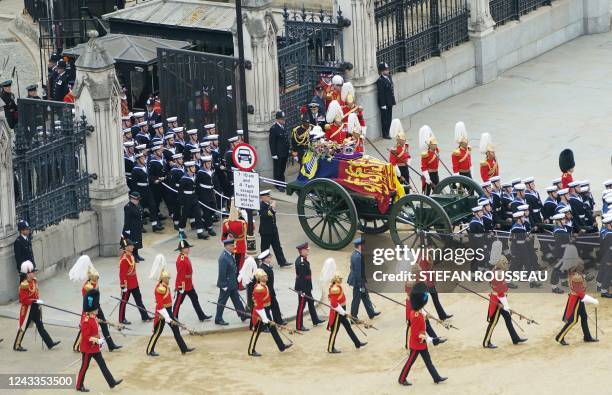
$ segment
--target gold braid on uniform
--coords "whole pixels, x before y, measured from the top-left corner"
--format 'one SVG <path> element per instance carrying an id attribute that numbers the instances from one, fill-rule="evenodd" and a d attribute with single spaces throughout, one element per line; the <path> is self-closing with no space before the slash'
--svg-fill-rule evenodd
<path id="1" fill-rule="evenodd" d="M 292 131 L 292 137 L 296 142 L 299 146 L 307 146 L 308 144 L 310 127 L 304 131 L 306 132 L 298 135 L 298 129 L 301 129 L 301 126 L 296 126 Z"/>

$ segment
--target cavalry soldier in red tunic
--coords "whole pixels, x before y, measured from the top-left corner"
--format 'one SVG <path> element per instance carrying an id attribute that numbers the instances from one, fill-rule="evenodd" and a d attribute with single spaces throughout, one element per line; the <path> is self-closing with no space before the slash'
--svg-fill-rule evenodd
<path id="1" fill-rule="evenodd" d="M 268 278 L 263 269 L 256 269 L 255 276 L 257 282 L 253 291 L 253 307 L 251 315 L 251 319 L 250 328 L 252 332 L 247 354 L 254 357 L 262 356 L 255 349 L 263 325 L 267 328 L 271 334 L 279 350 L 282 352 L 291 347 L 293 344 L 284 344 L 279 334 L 275 324 L 271 323 L 271 318 L 268 312 L 271 304 L 271 295 L 266 284 Z"/>
<path id="2" fill-rule="evenodd" d="M 69 278 L 73 281 L 85 281 L 81 289 L 82 297 L 85 297 L 87 293 L 93 290 L 99 291 L 98 280 L 99 282 L 99 273 L 93 265 L 88 255 L 82 255 L 74 264 L 69 273 Z M 99 324 L 103 334 L 105 341 L 108 346 L 109 351 L 113 351 L 122 348 L 122 346 L 116 345 L 111 337 L 108 324 L 106 323 L 106 319 L 100 306 L 98 306 L 96 317 L 100 320 Z M 78 333 L 74 343 L 73 344 L 73 351 L 78 352 L 82 339 L 82 327 Z M 84 310 L 82 314 L 87 314 Z"/>
<path id="3" fill-rule="evenodd" d="M 515 345 L 527 341 L 527 338 L 520 338 L 515 329 L 512 322 L 510 306 L 507 299 L 508 285 L 504 279 L 498 279 L 498 276 L 502 277 L 508 268 L 508 263 L 506 258 L 501 256 L 497 261 L 494 267 L 494 271 L 496 276 L 491 283 L 492 292 L 490 293 L 487 317 L 488 325 L 483 343 L 483 347 L 492 349 L 497 348 L 491 341 L 492 334 L 498 321 L 500 314 L 504 318 L 507 328 L 512 340 Z"/>
<path id="4" fill-rule="evenodd" d="M 180 240 L 178 248 L 174 251 L 180 251 L 176 261 L 177 275 L 175 285 L 176 299 L 173 308 L 173 314 L 177 319 L 179 315 L 179 310 L 186 296 L 190 296 L 189 297 L 200 322 L 201 322 L 212 317 L 205 314 L 200 305 L 197 293 L 193 285 L 193 268 L 188 255 L 192 246 L 188 242 L 187 240 Z"/>
<path id="5" fill-rule="evenodd" d="M 433 338 L 427 335 L 426 322 L 426 313 L 422 310 L 427 302 L 428 298 L 427 286 L 423 283 L 417 283 L 412 289 L 409 297 L 412 310 L 409 315 L 410 328 L 409 339 L 409 348 L 410 352 L 407 360 L 401 371 L 398 381 L 401 385 L 412 385 L 407 379 L 410 369 L 416 360 L 417 356 L 421 356 L 431 376 L 436 384 L 447 380 L 447 378 L 440 376 L 433 364 L 429 355 L 427 343 L 433 343 Z"/>
<path id="6" fill-rule="evenodd" d="M 148 343 L 146 353 L 150 356 L 155 357 L 160 355 L 154 349 L 166 323 L 170 326 L 177 344 L 183 355 L 195 350 L 195 348 L 191 348 L 186 345 L 180 333 L 178 320 L 172 315 L 172 297 L 169 284 L 170 279 L 170 275 L 165 268 L 165 260 L 162 254 L 155 257 L 149 278 L 159 277 L 154 292 L 156 304 L 153 326 L 153 333 Z"/>
<path id="7" fill-rule="evenodd" d="M 595 342 L 599 341 L 591 336 L 588 325 L 588 315 L 585 307 L 585 303 L 595 304 L 595 306 L 599 305 L 599 301 L 591 296 L 586 294 L 586 282 L 583 273 L 583 265 L 580 263 L 572 269 L 569 275 L 569 281 L 570 291 L 563 317 L 565 325 L 557 335 L 555 339 L 562 345 L 570 345 L 565 341 L 565 337 L 578 321 L 580 317 L 583 334 L 583 340 L 586 342 Z"/>
<path id="8" fill-rule="evenodd" d="M 133 295 L 136 305 L 140 307 L 139 310 L 143 323 L 151 320 L 147 313 L 143 303 L 137 277 L 136 262 L 132 253 L 134 249 L 134 244 L 130 239 L 121 238 L 121 245 L 123 252 L 120 259 L 119 268 L 119 273 L 121 292 L 121 301 L 119 308 L 119 322 L 127 325 L 132 324 L 125 319 L 126 302 L 129 301 L 130 295 Z"/>
<path id="9" fill-rule="evenodd" d="M 99 307 L 99 292 L 97 288 L 92 288 L 83 295 L 83 315 L 80 322 L 81 334 L 79 349 L 82 354 L 82 363 L 77 378 L 76 387 L 77 391 L 84 392 L 89 392 L 89 389 L 84 387 L 84 380 L 92 358 L 95 360 L 99 367 L 110 388 L 113 388 L 121 383 L 123 379 L 115 380 L 113 376 L 107 367 L 101 352 L 101 347 L 109 340 L 99 336 L 98 325 Z"/>
<path id="10" fill-rule="evenodd" d="M 46 346 L 51 349 L 59 344 L 61 341 L 53 341 L 43 325 L 42 318 L 42 307 L 45 303 L 39 297 L 39 288 L 34 274 L 36 270 L 31 261 L 25 261 L 21 263 L 21 274 L 26 278 L 20 283 L 19 290 L 19 300 L 21 305 L 19 319 L 19 328 L 13 346 L 13 351 L 28 351 L 21 345 L 25 332 L 33 321 Z"/>
<path id="11" fill-rule="evenodd" d="M 359 121 L 358 117 L 355 113 L 351 113 L 348 117 L 348 124 L 347 128 L 349 135 L 344 143 L 353 144 L 354 148 L 354 152 L 359 152 L 363 153 L 364 151 L 365 126 L 362 126 Z"/>
<path id="12" fill-rule="evenodd" d="M 396 175 L 402 184 L 407 185 L 409 190 L 409 174 L 408 167 L 410 164 L 409 146 L 406 141 L 406 137 L 400 120 L 396 118 L 391 121 L 390 129 L 389 130 L 390 136 L 396 139 L 396 146 L 390 150 L 390 155 L 389 162 L 394 167 Z"/>
<path id="13" fill-rule="evenodd" d="M 463 122 L 459 121 L 455 127 L 455 141 L 459 145 L 457 149 L 453 151 L 451 159 L 452 161 L 453 173 L 465 176 L 471 178 L 471 148 L 468 144 L 468 137 L 466 128 Z"/>
<path id="14" fill-rule="evenodd" d="M 355 90 L 351 82 L 347 82 L 343 84 L 341 92 L 341 98 L 343 114 L 343 121 L 348 123 L 348 118 L 350 114 L 355 114 L 361 126 L 365 128 L 365 121 L 363 115 L 363 108 L 355 103 Z"/>
<path id="15" fill-rule="evenodd" d="M 299 255 L 295 261 L 295 273 L 296 271 L 295 289 L 298 293 L 298 306 L 296 318 L 296 329 L 300 331 L 309 331 L 303 324 L 303 316 L 305 305 L 308 304 L 308 309 L 314 326 L 316 326 L 326 321 L 319 319 L 314 302 L 312 298 L 312 274 L 309 261 L 308 260 L 308 255 L 310 250 L 308 242 L 305 242 L 295 247 L 298 251 Z"/>
<path id="16" fill-rule="evenodd" d="M 335 142 L 339 145 L 343 144 L 349 133 L 347 123 L 343 121 L 343 114 L 341 106 L 338 101 L 335 100 L 329 103 L 326 115 L 325 136 L 327 140 Z"/>
<path id="17" fill-rule="evenodd" d="M 479 146 L 481 153 L 485 155 L 485 157 L 480 163 L 480 172 L 483 182 L 489 181 L 491 177 L 499 176 L 499 167 L 493 145 L 492 146 L 491 138 L 489 133 L 482 133 L 481 138 Z"/>
<path id="18" fill-rule="evenodd" d="M 422 176 L 421 178 L 422 190 L 426 195 L 430 194 L 439 182 L 439 176 L 438 172 L 439 162 L 439 149 L 437 145 L 437 141 L 433 132 L 428 125 L 424 125 L 419 131 L 419 146 L 422 151 L 421 154 L 421 168 Z"/>
<path id="19" fill-rule="evenodd" d="M 332 278 L 331 284 L 329 288 L 328 297 L 332 308 L 330 310 L 328 325 L 328 330 L 331 330 L 328 342 L 327 351 L 329 353 L 338 353 L 342 352 L 335 348 L 335 343 L 339 328 L 340 323 L 342 324 L 353 342 L 356 348 L 360 348 L 366 345 L 368 342 L 361 342 L 352 329 L 347 317 L 346 306 L 346 298 L 342 286 L 342 277 L 340 274 L 336 273 Z"/>

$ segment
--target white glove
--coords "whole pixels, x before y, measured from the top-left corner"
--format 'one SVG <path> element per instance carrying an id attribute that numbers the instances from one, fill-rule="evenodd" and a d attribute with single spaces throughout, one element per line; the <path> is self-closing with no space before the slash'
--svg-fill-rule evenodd
<path id="1" fill-rule="evenodd" d="M 260 310 L 256 310 L 256 312 L 260 317 L 261 319 L 264 324 L 268 324 L 269 322 L 269 320 L 264 309 L 258 309 Z"/>
<path id="2" fill-rule="evenodd" d="M 34 302 L 40 305 L 44 305 L 44 301 L 40 299 L 38 299 Z"/>
<path id="3" fill-rule="evenodd" d="M 222 289 L 223 291 L 227 291 L 228 288 L 227 287 L 223 287 Z"/>
<path id="4" fill-rule="evenodd" d="M 121 288 L 121 293 L 123 293 L 127 292 L 127 288 L 125 287 L 123 288 Z"/>
<path id="5" fill-rule="evenodd" d="M 384 110 L 388 109 L 387 108 L 387 106 L 381 106 L 380 108 Z"/>
<path id="6" fill-rule="evenodd" d="M 184 289 L 179 289 L 179 293 L 182 294 L 184 293 Z"/>
<path id="7" fill-rule="evenodd" d="M 395 175 L 399 178 L 400 176 L 401 178 L 401 173 L 399 167 L 400 166 L 395 165 L 394 168 Z"/>
<path id="8" fill-rule="evenodd" d="M 510 311 L 510 307 L 508 302 L 507 297 L 502 297 L 498 299 L 502 304 L 503 305 L 503 309 L 508 312 Z"/>
<path id="9" fill-rule="evenodd" d="M 237 282 L 240 283 L 242 280 L 242 275 L 243 274 L 239 273 L 237 278 Z"/>
<path id="10" fill-rule="evenodd" d="M 100 347 L 102 347 L 105 343 L 106 345 L 106 340 L 103 338 L 99 338 L 97 342 Z"/>
<path id="11" fill-rule="evenodd" d="M 126 230 L 125 233 L 130 234 L 131 232 L 131 230 Z"/>
<path id="12" fill-rule="evenodd" d="M 168 313 L 165 309 L 161 309 L 157 311 L 164 319 L 167 323 L 171 323 L 169 322 L 173 321 L 170 317 Z"/>
<path id="13" fill-rule="evenodd" d="M 423 171 L 423 173 L 422 173 L 424 177 L 427 184 L 430 184 L 431 182 L 430 176 L 428 171 Z"/>
<path id="14" fill-rule="evenodd" d="M 273 155 L 272 158 L 274 160 L 275 160 L 279 159 L 277 155 Z"/>
<path id="15" fill-rule="evenodd" d="M 344 309 L 343 309 L 341 305 L 338 305 L 334 310 L 339 313 L 339 314 L 344 316 L 345 314 L 346 316 L 346 313 Z"/>
<path id="16" fill-rule="evenodd" d="M 589 304 L 593 304 L 596 306 L 600 305 L 599 304 L 599 301 L 595 298 L 589 295 L 585 295 L 582 299 L 582 302 Z"/>
<path id="17" fill-rule="evenodd" d="M 426 342 L 431 345 L 432 343 L 433 345 L 433 338 L 429 336 L 426 337 Z"/>

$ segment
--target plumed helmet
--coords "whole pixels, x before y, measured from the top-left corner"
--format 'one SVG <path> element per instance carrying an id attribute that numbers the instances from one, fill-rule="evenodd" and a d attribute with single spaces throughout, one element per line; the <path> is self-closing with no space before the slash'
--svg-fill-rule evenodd
<path id="1" fill-rule="evenodd" d="M 100 294 L 97 288 L 93 288 L 84 295 L 83 300 L 83 312 L 91 312 L 99 309 L 99 302 Z"/>
<path id="2" fill-rule="evenodd" d="M 81 255 L 77 260 L 70 270 L 69 273 L 69 279 L 74 282 L 81 282 L 86 281 L 88 277 L 91 278 L 90 273 L 93 277 L 93 272 L 99 275 L 93 266 L 91 259 L 88 255 Z"/>
<path id="3" fill-rule="evenodd" d="M 410 303 L 413 310 L 417 311 L 423 308 L 426 304 L 428 300 L 429 294 L 428 289 L 426 284 L 422 282 L 417 282 L 412 288 L 410 292 Z"/>
<path id="4" fill-rule="evenodd" d="M 332 284 L 333 283 L 341 283 L 343 278 L 343 277 L 339 272 L 335 272 L 331 279 Z"/>
<path id="5" fill-rule="evenodd" d="M 336 272 L 337 268 L 335 260 L 332 258 L 327 258 L 324 262 L 323 266 L 321 271 L 320 278 L 321 283 L 326 284 L 327 284 L 332 281 L 333 276 Z"/>
<path id="6" fill-rule="evenodd" d="M 255 278 L 257 281 L 261 281 L 265 275 L 266 276 L 267 276 L 266 272 L 262 269 L 260 268 L 256 270 L 255 271 L 255 275 L 254 273 Z"/>
<path id="7" fill-rule="evenodd" d="M 350 113 L 348 117 L 348 129 L 349 133 L 361 133 L 361 126 L 359 122 L 357 114 L 353 113 Z"/>
<path id="8" fill-rule="evenodd" d="M 152 264 L 151 271 L 148 278 L 158 278 L 158 280 L 166 279 L 170 279 L 170 275 L 166 268 L 166 262 L 165 258 L 163 254 L 157 254 Z"/>
<path id="9" fill-rule="evenodd" d="M 455 142 L 458 143 L 463 143 L 461 142 L 467 143 L 468 141 L 468 137 L 467 130 L 465 124 L 461 121 L 460 121 L 456 123 L 455 128 Z"/>
<path id="10" fill-rule="evenodd" d="M 355 90 L 351 82 L 346 82 L 342 85 L 341 94 L 341 100 L 344 102 L 348 103 L 352 103 L 354 102 L 355 94 Z"/>
<path id="11" fill-rule="evenodd" d="M 564 173 L 575 167 L 575 163 L 573 151 L 570 149 L 565 149 L 560 153 L 559 158 L 559 166 L 560 170 Z"/>
<path id="12" fill-rule="evenodd" d="M 494 146 L 493 146 L 491 137 L 489 133 L 482 133 L 481 135 L 479 147 L 481 154 L 485 154 L 489 151 L 494 151 Z"/>
<path id="13" fill-rule="evenodd" d="M 344 81 L 343 77 L 339 75 L 334 75 L 332 78 L 332 84 L 335 85 L 343 85 Z"/>
<path id="14" fill-rule="evenodd" d="M 430 127 L 427 125 L 423 125 L 419 130 L 419 146 L 421 150 L 425 150 L 429 149 L 429 145 L 432 143 L 437 144 L 434 134 Z"/>
<path id="15" fill-rule="evenodd" d="M 34 266 L 32 262 L 28 260 L 22 263 L 20 267 L 20 270 L 22 274 L 26 274 L 34 271 Z"/>
<path id="16" fill-rule="evenodd" d="M 329 103 L 326 115 L 326 122 L 328 123 L 332 123 L 339 118 L 341 119 L 343 115 L 342 107 L 341 106 L 338 101 L 334 100 Z"/>
<path id="17" fill-rule="evenodd" d="M 501 241 L 497 240 L 496 240 L 491 244 L 490 260 L 489 262 L 491 266 L 494 266 L 502 256 L 502 252 L 503 248 Z"/>
<path id="18" fill-rule="evenodd" d="M 396 138 L 396 140 L 401 140 L 399 139 L 405 140 L 406 138 L 401 121 L 396 118 L 391 121 L 389 132 L 391 137 Z"/>

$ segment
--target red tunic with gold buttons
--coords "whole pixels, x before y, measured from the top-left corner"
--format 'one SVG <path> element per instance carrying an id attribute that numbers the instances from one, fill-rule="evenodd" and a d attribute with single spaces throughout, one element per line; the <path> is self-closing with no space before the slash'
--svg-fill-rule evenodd
<path id="1" fill-rule="evenodd" d="M 227 218 L 223 223 L 222 227 L 222 231 L 221 240 L 223 241 L 227 239 L 231 235 L 235 242 L 234 245 L 234 254 L 246 254 L 246 242 L 247 224 L 245 220 L 239 219 L 235 221 L 231 221 Z"/>
<path id="2" fill-rule="evenodd" d="M 366 126 L 365 121 L 363 115 L 363 109 L 361 109 L 355 104 L 349 105 L 345 103 L 342 107 L 343 112 L 344 116 L 343 117 L 343 122 L 348 122 L 348 120 L 349 114 L 354 113 L 356 114 L 360 125 L 363 126 L 361 127 Z"/>
<path id="3" fill-rule="evenodd" d="M 411 311 L 409 315 L 410 326 L 409 331 L 409 348 L 413 350 L 423 350 L 427 349 L 427 344 L 425 340 L 421 339 L 421 335 L 426 335 L 426 324 L 425 319 L 421 311 Z"/>
<path id="4" fill-rule="evenodd" d="M 341 99 L 341 93 L 336 90 L 333 85 L 329 85 L 324 96 L 325 98 L 325 103 L 326 107 L 328 106 L 330 102 L 336 100 L 343 107 L 344 103 Z"/>
<path id="5" fill-rule="evenodd" d="M 100 347 L 97 341 L 100 338 L 99 333 L 98 322 L 97 318 L 94 314 L 90 313 L 86 313 L 82 316 L 80 324 L 81 332 L 81 337 L 79 349 L 82 353 L 96 353 L 100 352 Z"/>
<path id="6" fill-rule="evenodd" d="M 575 312 L 576 308 L 579 303 L 584 297 L 586 293 L 586 287 L 584 277 L 579 273 L 573 273 L 570 278 L 570 291 L 563 318 L 563 321 L 570 321 Z"/>
<path id="7" fill-rule="evenodd" d="M 505 297 L 509 289 L 507 284 L 504 279 L 500 280 L 493 278 L 491 284 L 492 292 L 490 293 L 488 313 L 488 318 L 493 319 L 497 308 L 501 302 L 500 303 L 500 298 Z"/>
<path id="8" fill-rule="evenodd" d="M 39 291 L 36 278 L 31 280 L 25 280 L 20 283 L 19 294 L 19 300 L 21 305 L 20 312 L 19 323 L 19 327 L 22 328 L 26 321 L 28 317 L 29 311 L 33 302 L 39 298 Z"/>
<path id="9" fill-rule="evenodd" d="M 254 328 L 261 318 L 257 312 L 257 310 L 262 310 L 271 305 L 271 296 L 267 285 L 259 283 L 254 287 L 253 294 L 253 306 L 251 318 L 251 328 Z"/>
<path id="10" fill-rule="evenodd" d="M 499 167 L 497 161 L 494 159 L 488 159 L 480 162 L 480 172 L 483 182 L 487 182 L 492 177 L 499 175 Z"/>
<path id="11" fill-rule="evenodd" d="M 346 122 L 339 126 L 334 123 L 325 126 L 325 136 L 327 140 L 333 141 L 339 144 L 343 144 L 345 139 L 349 136 Z"/>
<path id="12" fill-rule="evenodd" d="M 562 189 L 568 188 L 570 183 L 573 182 L 573 178 L 571 173 L 567 172 L 566 172 L 562 174 L 561 179 L 562 185 Z"/>
<path id="13" fill-rule="evenodd" d="M 156 326 L 160 318 L 159 310 L 173 307 L 172 306 L 172 297 L 169 286 L 166 286 L 163 282 L 159 281 L 156 286 L 155 291 L 155 299 L 156 303 L 154 320 L 153 325 Z"/>
<path id="14" fill-rule="evenodd" d="M 452 165 L 454 173 L 465 172 L 471 171 L 471 149 L 468 145 L 468 147 L 460 147 L 453 151 L 452 156 Z"/>
<path id="15" fill-rule="evenodd" d="M 126 286 L 128 290 L 134 289 L 139 287 L 138 282 L 136 268 L 136 263 L 133 255 L 124 252 L 121 257 L 120 262 L 119 274 L 120 278 L 120 285 L 122 288 Z"/>
<path id="16" fill-rule="evenodd" d="M 177 258 L 176 265 L 177 270 L 177 274 L 175 282 L 175 290 L 180 290 L 189 291 L 193 289 L 193 281 L 192 283 L 193 269 L 189 257 L 181 253 Z"/>
<path id="17" fill-rule="evenodd" d="M 438 171 L 439 163 L 439 157 L 435 154 L 439 154 L 439 150 L 436 146 L 435 152 L 430 150 L 424 151 L 421 154 L 421 171 L 436 172 Z"/>
<path id="18" fill-rule="evenodd" d="M 329 289 L 328 298 L 332 307 L 330 310 L 328 324 L 328 329 L 330 329 L 333 324 L 334 320 L 336 317 L 337 312 L 335 309 L 336 307 L 341 306 L 344 308 L 346 304 L 346 297 L 343 290 L 342 286 L 338 284 L 332 284 Z"/>
<path id="19" fill-rule="evenodd" d="M 392 165 L 405 165 L 410 157 L 409 151 L 409 147 L 408 143 L 403 145 L 398 145 L 394 148 L 390 150 L 390 158 L 389 160 Z"/>

